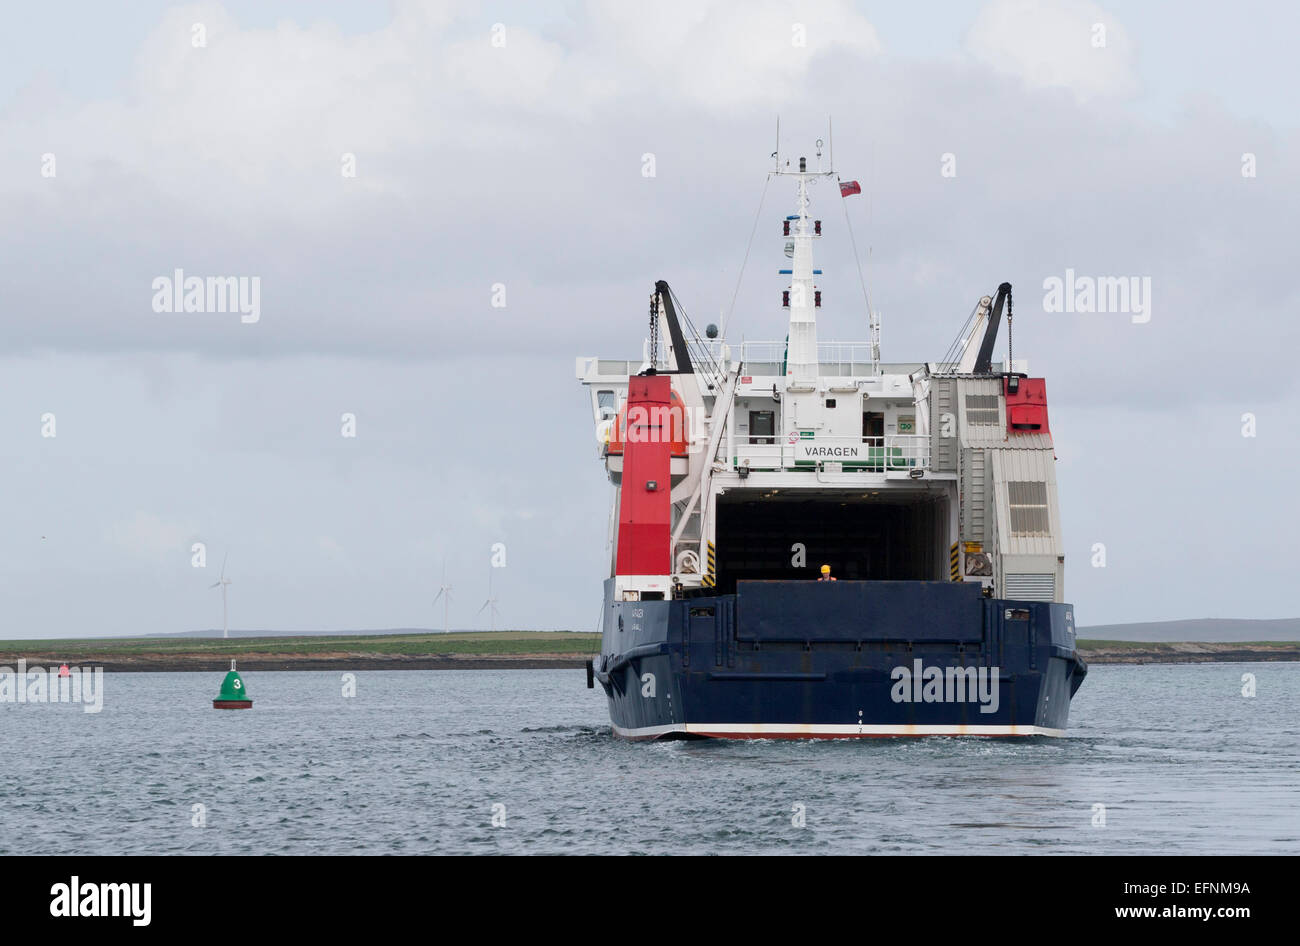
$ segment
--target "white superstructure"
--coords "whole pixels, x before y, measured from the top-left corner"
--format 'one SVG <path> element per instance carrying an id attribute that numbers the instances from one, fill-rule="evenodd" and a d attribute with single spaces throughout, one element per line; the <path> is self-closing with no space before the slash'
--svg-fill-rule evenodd
<path id="1" fill-rule="evenodd" d="M 837 181 L 833 171 L 809 171 L 801 157 L 798 170 L 776 170 L 796 183 L 795 210 L 781 222 L 788 281 L 780 299 L 789 324 L 784 341 L 747 341 L 735 347 L 680 326 L 668 285 L 660 283 L 651 299 L 661 341 L 648 342 L 642 360 L 577 359 L 577 377 L 590 391 L 599 451 L 613 484 L 622 482 L 621 423 L 629 377 L 650 366 L 671 375 L 683 444 L 671 460 L 672 575 L 639 577 L 620 586 L 621 593 L 671 597 L 695 589 L 729 590 L 737 578 L 813 577 L 824 562 L 838 578 L 977 581 L 996 597 L 1063 602 L 1063 567 L 1052 443 L 1046 420 L 1042 380 L 1007 374 L 989 358 L 1008 285 L 979 300 L 968 331 L 947 363 L 881 363 L 877 322 L 869 313 L 869 342 L 818 342 L 816 315 L 822 302 L 812 250 L 823 229 L 810 213 L 810 185 Z M 610 550 L 617 546 L 618 508 L 610 512 Z"/>

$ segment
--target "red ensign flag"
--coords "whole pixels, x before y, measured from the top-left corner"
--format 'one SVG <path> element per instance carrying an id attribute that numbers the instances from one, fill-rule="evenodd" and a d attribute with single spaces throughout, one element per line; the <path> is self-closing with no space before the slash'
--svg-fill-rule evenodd
<path id="1" fill-rule="evenodd" d="M 841 197 L 845 197 L 861 193 L 861 187 L 857 181 L 840 182 Z"/>

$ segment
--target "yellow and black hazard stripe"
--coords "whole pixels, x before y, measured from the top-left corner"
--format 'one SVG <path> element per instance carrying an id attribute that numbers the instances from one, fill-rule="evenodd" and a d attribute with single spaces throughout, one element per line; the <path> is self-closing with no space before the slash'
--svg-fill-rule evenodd
<path id="1" fill-rule="evenodd" d="M 706 573 L 701 581 L 705 587 L 716 587 L 716 550 L 713 541 L 707 542 L 707 564 Z"/>
<path id="2" fill-rule="evenodd" d="M 955 542 L 951 545 L 950 552 L 950 580 L 954 582 L 958 582 L 962 581 L 960 570 L 959 544 Z"/>

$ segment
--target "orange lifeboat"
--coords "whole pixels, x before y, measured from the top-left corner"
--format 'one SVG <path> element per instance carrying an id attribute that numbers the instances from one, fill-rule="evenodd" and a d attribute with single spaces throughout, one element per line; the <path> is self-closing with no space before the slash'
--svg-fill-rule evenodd
<path id="1" fill-rule="evenodd" d="M 687 441 L 687 411 L 677 391 L 672 390 L 666 416 L 645 418 L 651 432 L 660 431 L 659 436 L 670 438 L 671 447 L 670 451 L 671 457 L 684 457 L 688 456 Z M 625 402 L 609 432 L 607 444 L 607 453 L 611 455 L 623 455 L 627 428 L 627 406 Z"/>

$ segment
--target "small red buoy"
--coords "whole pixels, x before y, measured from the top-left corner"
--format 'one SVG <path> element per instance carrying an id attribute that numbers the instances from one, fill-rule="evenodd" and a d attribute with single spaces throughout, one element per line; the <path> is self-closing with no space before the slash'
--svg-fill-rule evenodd
<path id="1" fill-rule="evenodd" d="M 70 677 L 70 672 L 69 667 L 65 664 L 61 664 L 59 671 L 59 677 Z"/>

